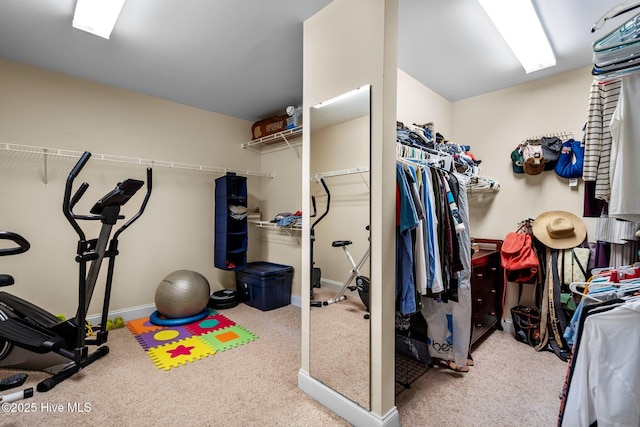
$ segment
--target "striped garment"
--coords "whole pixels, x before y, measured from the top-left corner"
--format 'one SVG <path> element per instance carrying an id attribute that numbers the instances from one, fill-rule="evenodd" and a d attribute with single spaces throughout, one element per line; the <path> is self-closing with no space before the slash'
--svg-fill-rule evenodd
<path id="1" fill-rule="evenodd" d="M 595 198 L 609 202 L 611 191 L 609 176 L 610 155 L 612 139 L 609 126 L 616 107 L 621 89 L 621 81 L 617 80 L 603 83 L 594 80 L 591 86 L 589 101 L 589 111 L 585 135 L 585 146 L 583 176 L 583 181 L 596 181 Z"/>

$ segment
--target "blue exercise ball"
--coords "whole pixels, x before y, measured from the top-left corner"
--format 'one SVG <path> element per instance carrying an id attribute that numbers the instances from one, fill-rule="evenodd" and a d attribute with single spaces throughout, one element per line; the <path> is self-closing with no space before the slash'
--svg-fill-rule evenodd
<path id="1" fill-rule="evenodd" d="M 181 318 L 195 315 L 203 311 L 208 303 L 210 295 L 210 287 L 206 278 L 201 274 L 194 271 L 186 270 L 179 270 L 173 272 L 166 276 L 158 286 L 155 295 L 155 302 L 158 313 L 168 318 Z"/>

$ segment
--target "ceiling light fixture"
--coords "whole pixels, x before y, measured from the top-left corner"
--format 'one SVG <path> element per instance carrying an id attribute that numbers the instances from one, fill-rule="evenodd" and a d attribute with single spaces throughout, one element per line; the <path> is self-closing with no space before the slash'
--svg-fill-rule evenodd
<path id="1" fill-rule="evenodd" d="M 112 31 L 119 16 L 125 0 L 77 0 L 75 12 L 72 25 L 76 28 L 104 38 L 109 39 Z"/>
<path id="2" fill-rule="evenodd" d="M 557 63 L 555 56 L 532 4 L 531 0 L 478 0 L 524 68 L 527 74 L 529 73 L 553 66 Z"/>
<path id="3" fill-rule="evenodd" d="M 337 102 L 341 101 L 350 97 L 358 93 L 361 89 L 369 87 L 365 85 L 352 90 L 346 93 L 344 93 L 328 100 L 322 102 L 312 107 L 317 109 L 322 108 Z"/>

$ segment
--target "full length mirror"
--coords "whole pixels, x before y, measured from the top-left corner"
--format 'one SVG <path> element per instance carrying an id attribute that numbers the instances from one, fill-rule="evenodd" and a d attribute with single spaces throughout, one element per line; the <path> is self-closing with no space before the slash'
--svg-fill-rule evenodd
<path id="1" fill-rule="evenodd" d="M 370 409 L 370 326 L 368 309 L 369 273 L 369 244 L 370 199 L 369 182 L 370 148 L 370 86 L 366 85 L 310 108 L 310 191 L 312 196 L 311 241 L 312 282 L 310 316 L 310 375 L 368 410 Z"/>

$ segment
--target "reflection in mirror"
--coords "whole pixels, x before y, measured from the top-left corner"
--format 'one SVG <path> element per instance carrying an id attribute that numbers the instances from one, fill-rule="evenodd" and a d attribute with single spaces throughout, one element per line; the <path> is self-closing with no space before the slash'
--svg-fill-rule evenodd
<path id="1" fill-rule="evenodd" d="M 368 312 L 370 195 L 369 188 L 370 144 L 370 86 L 367 85 L 310 108 L 310 191 L 312 196 L 311 241 L 312 282 L 310 317 L 310 375 L 370 411 L 370 325 Z"/>

